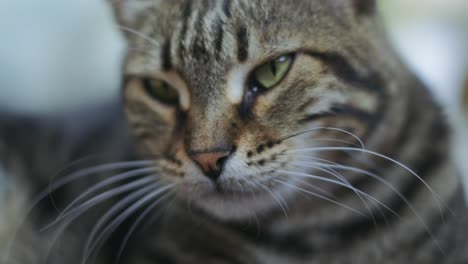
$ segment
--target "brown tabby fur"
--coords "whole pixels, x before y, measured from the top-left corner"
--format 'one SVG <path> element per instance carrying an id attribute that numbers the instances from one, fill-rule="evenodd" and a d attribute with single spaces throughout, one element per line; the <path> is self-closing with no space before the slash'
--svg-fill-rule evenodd
<path id="1" fill-rule="evenodd" d="M 118 254 L 120 243 L 138 220 L 154 220 L 151 204 L 161 198 L 162 217 L 150 222 L 131 239 L 121 261 L 131 264 L 204 263 L 272 264 L 279 263 L 337 264 L 348 263 L 386 263 L 462 264 L 468 262 L 467 214 L 459 177 L 450 157 L 450 131 L 440 108 L 420 81 L 402 63 L 389 44 L 378 15 L 375 1 L 367 0 L 170 0 L 117 0 L 111 2 L 128 44 L 128 52 L 124 67 L 123 107 L 127 123 L 112 122 L 97 127 L 98 135 L 109 135 L 101 140 L 89 132 L 79 137 L 89 140 L 57 154 L 57 150 L 70 145 L 57 142 L 53 145 L 39 139 L 53 154 L 41 156 L 53 161 L 74 149 L 87 145 L 113 153 L 105 160 L 126 159 L 134 157 L 149 159 L 158 172 L 145 178 L 159 183 L 158 189 L 140 195 L 138 200 L 126 203 L 122 211 L 142 202 L 142 206 L 121 215 L 129 218 L 101 252 L 97 263 L 110 263 Z M 79 263 L 84 241 L 101 220 L 108 220 L 102 228 L 111 228 L 120 215 L 105 217 L 107 209 L 99 207 L 94 214 L 86 214 L 79 224 L 69 228 L 47 260 L 41 242 L 51 239 L 37 232 L 38 222 L 29 221 L 17 240 L 38 242 L 35 250 L 14 243 L 12 256 L 19 259 L 25 251 L 48 263 Z M 255 67 L 286 54 L 294 55 L 294 64 L 284 79 L 270 90 L 253 94 L 248 81 Z M 51 172 L 76 157 L 76 153 L 54 163 L 32 161 L 34 157 L 24 157 L 25 179 L 34 175 L 37 187 L 46 185 Z M 163 79 L 178 91 L 180 104 L 169 105 L 150 96 L 142 86 L 141 78 Z M 194 160 L 195 155 L 221 151 L 230 153 L 220 177 L 215 181 L 206 176 Z M 72 194 L 84 192 L 78 185 L 70 191 L 63 190 L 58 203 L 66 205 Z M 6 140 L 5 149 L 23 150 L 32 147 L 21 139 L 18 146 Z M 143 185 L 106 205 L 112 207 L 148 185 Z M 52 208 L 45 206 L 37 215 L 48 219 Z M 128 179 L 113 191 L 137 181 Z M 30 261 L 11 261 L 7 264 L 39 263 Z M 21 126 L 0 131 L 22 131 Z M 8 157 L 8 151 L 0 149 L 0 155 Z M 45 166 L 42 172 L 30 164 Z M 9 174 L 19 174 L 16 170 L 9 168 Z M 96 179 L 112 179 L 113 174 Z M 126 137 L 126 126 L 133 136 Z M 166 190 L 151 197 L 158 190 Z"/>

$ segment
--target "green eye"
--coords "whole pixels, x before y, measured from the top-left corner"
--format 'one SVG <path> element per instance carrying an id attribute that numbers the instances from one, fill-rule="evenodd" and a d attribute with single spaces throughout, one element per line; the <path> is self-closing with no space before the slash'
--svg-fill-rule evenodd
<path id="1" fill-rule="evenodd" d="M 268 89 L 272 88 L 280 82 L 282 81 L 289 71 L 292 65 L 293 61 L 293 55 L 284 55 L 265 64 L 261 66 L 254 70 L 253 75 L 254 81 L 258 84 L 264 89 Z"/>
<path id="2" fill-rule="evenodd" d="M 142 81 L 145 91 L 152 97 L 164 103 L 171 105 L 177 105 L 179 102 L 179 95 L 176 89 L 171 86 L 166 82 L 161 80 L 153 79 L 143 79 Z"/>

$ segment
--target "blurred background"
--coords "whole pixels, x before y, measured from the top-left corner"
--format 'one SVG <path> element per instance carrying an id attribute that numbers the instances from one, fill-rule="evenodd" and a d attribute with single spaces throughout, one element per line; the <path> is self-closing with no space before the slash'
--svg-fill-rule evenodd
<path id="1" fill-rule="evenodd" d="M 0 0 L 0 109 L 5 110 L 38 114 L 54 114 L 70 111 L 79 106 L 96 104 L 108 97 L 118 95 L 119 73 L 124 44 L 114 25 L 110 10 L 103 0 L 82 0 L 78 1 L 66 0 Z M 439 100 L 445 107 L 452 122 L 456 127 L 456 156 L 468 179 L 468 122 L 461 107 L 463 82 L 468 76 L 468 0 L 380 0 L 379 4 L 392 40 L 406 61 L 413 69 L 433 90 Z"/>

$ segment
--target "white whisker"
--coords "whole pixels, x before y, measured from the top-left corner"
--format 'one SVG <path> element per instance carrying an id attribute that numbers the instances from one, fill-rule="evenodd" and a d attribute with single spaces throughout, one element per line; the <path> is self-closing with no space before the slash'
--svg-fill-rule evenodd
<path id="1" fill-rule="evenodd" d="M 378 175 L 374 173 L 361 169 L 348 166 L 341 165 L 334 163 L 336 165 L 327 164 L 317 165 L 316 163 L 312 163 L 317 166 L 322 166 L 328 168 L 333 168 L 335 169 L 349 171 L 362 174 L 370 177 L 383 184 L 396 194 L 408 207 L 418 220 L 423 226 L 426 231 L 440 248 L 437 241 L 435 241 L 435 238 L 432 232 L 429 228 L 427 224 L 423 219 L 416 209 L 401 192 L 400 192 L 389 182 Z M 364 193 L 363 194 L 376 202 L 397 216 L 400 217 L 396 212 L 375 198 Z"/>
<path id="2" fill-rule="evenodd" d="M 352 137 L 358 141 L 361 147 L 361 148 L 365 149 L 365 145 L 361 139 L 356 135 L 355 134 L 350 132 L 343 129 L 331 127 L 316 127 L 311 129 L 293 134 L 288 136 L 286 136 L 280 139 L 279 141 L 283 141 L 299 136 L 304 134 L 309 133 L 316 131 L 323 130 L 327 130 L 341 132 L 348 135 Z"/>
<path id="3" fill-rule="evenodd" d="M 291 176 L 297 175 L 295 176 L 303 177 L 320 181 L 331 183 L 349 189 L 362 195 L 365 197 L 370 199 L 376 202 L 397 216 L 399 216 L 399 215 L 386 205 L 377 199 L 370 195 L 354 187 L 339 181 L 334 180 L 318 176 L 300 172 L 286 171 L 281 170 L 278 172 L 283 173 L 284 173 Z"/>
<path id="4" fill-rule="evenodd" d="M 286 208 L 288 208 L 287 204 L 286 203 L 283 199 L 281 199 L 269 188 L 263 184 L 259 183 L 255 183 L 257 184 L 262 188 L 266 190 L 267 192 L 271 194 L 272 197 L 276 200 L 286 217 L 288 217 L 288 214 Z M 284 207 L 283 205 L 284 202 Z"/>
<path id="5" fill-rule="evenodd" d="M 154 173 L 159 170 L 155 168 L 144 168 L 119 174 L 103 181 L 90 188 L 84 192 L 78 197 L 74 200 L 64 209 L 59 218 L 68 211 L 79 202 L 88 196 L 99 191 L 104 188 L 120 181 L 143 176 L 148 173 Z"/>
<path id="6" fill-rule="evenodd" d="M 316 148 L 311 148 L 291 150 L 289 152 L 313 151 L 315 152 L 328 151 L 342 151 L 357 152 L 372 155 L 383 159 L 391 162 L 395 164 L 404 169 L 418 179 L 422 183 L 425 185 L 425 186 L 431 193 L 438 203 L 439 209 L 442 213 L 442 204 L 445 208 L 449 208 L 445 204 L 440 197 L 423 178 L 416 173 L 408 167 L 402 163 L 396 160 L 382 154 L 372 151 L 364 149 L 360 149 L 344 147 L 318 147 Z"/>
<path id="7" fill-rule="evenodd" d="M 46 230 L 50 228 L 58 223 L 63 220 L 69 218 L 72 220 L 77 218 L 85 212 L 99 204 L 109 199 L 117 196 L 121 194 L 132 190 L 137 189 L 148 184 L 149 183 L 154 181 L 153 177 L 148 176 L 148 177 L 127 184 L 102 193 L 93 198 L 88 200 L 77 207 L 64 214 L 60 216 L 54 221 L 52 223 L 41 229 L 41 232 Z"/>
<path id="8" fill-rule="evenodd" d="M 94 227 L 90 234 L 88 238 L 88 243 L 90 243 L 101 227 L 117 213 L 128 205 L 144 196 L 148 193 L 160 187 L 160 183 L 154 183 L 128 195 L 111 207 L 99 220 Z"/>
<path id="9" fill-rule="evenodd" d="M 53 178 L 48 187 L 41 192 L 40 192 L 32 198 L 32 204 L 25 210 L 13 232 L 11 238 L 7 243 L 2 259 L 4 263 L 8 262 L 13 244 L 22 225 L 26 222 L 27 218 L 36 206 L 53 192 L 62 187 L 68 184 L 81 178 L 90 176 L 97 173 L 101 173 L 113 170 L 124 169 L 138 168 L 139 167 L 152 165 L 154 161 L 144 160 L 137 161 L 129 161 L 110 163 L 95 166 L 78 171 L 67 176 L 61 178 L 55 182 Z"/>
<path id="10" fill-rule="evenodd" d="M 289 187 L 303 192 L 311 195 L 325 200 L 342 207 L 352 211 L 362 216 L 367 218 L 369 216 L 367 216 L 363 213 L 355 209 L 348 206 L 326 197 L 312 192 L 299 187 L 280 180 L 274 179 L 272 180 L 274 181 L 284 185 L 289 186 Z"/>
<path id="11" fill-rule="evenodd" d="M 130 238 L 137 228 L 146 218 L 161 202 L 169 197 L 170 197 L 170 193 L 168 193 L 155 201 L 146 208 L 135 221 L 132 225 L 129 230 L 126 234 L 118 251 L 116 259 L 115 264 L 119 264 L 121 258 L 127 244 L 130 239 Z"/>
<path id="12" fill-rule="evenodd" d="M 109 216 L 113 215 L 116 210 L 115 206 L 108 212 L 112 212 L 108 215 L 106 212 L 106 216 L 102 218 L 100 222 L 96 225 L 88 239 L 85 248 L 81 264 L 85 264 L 92 253 L 100 243 L 108 237 L 115 229 L 117 227 L 136 211 L 146 204 L 152 199 L 174 186 L 173 184 L 152 191 L 126 209 L 105 228 L 100 234 L 100 235 L 95 238 L 99 229 L 109 217 Z"/>
<path id="13" fill-rule="evenodd" d="M 366 208 L 368 211 L 373 220 L 373 221 L 376 226 L 376 221 L 374 216 L 369 206 L 366 202 L 362 196 L 352 184 L 343 176 L 335 171 L 331 170 L 325 169 L 319 166 L 317 166 L 313 163 L 309 163 L 293 162 L 293 164 L 297 164 L 300 166 L 304 166 L 315 169 L 319 171 L 321 171 L 333 176 L 340 180 L 347 185 L 353 188 L 352 189 L 352 190 L 360 200 Z"/>
<path id="14" fill-rule="evenodd" d="M 159 48 L 160 45 L 159 44 L 156 40 L 145 34 L 141 32 L 131 28 L 125 26 L 119 25 L 118 24 L 118 28 L 124 31 L 131 33 L 140 38 L 147 41 L 151 44 L 155 46 L 157 48 Z"/>

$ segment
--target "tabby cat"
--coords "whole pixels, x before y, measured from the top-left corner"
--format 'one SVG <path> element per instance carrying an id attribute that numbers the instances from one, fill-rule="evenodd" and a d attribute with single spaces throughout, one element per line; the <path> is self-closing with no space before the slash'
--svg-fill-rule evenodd
<path id="1" fill-rule="evenodd" d="M 385 263 L 463 264 L 468 262 L 468 216 L 458 173 L 450 155 L 450 131 L 443 113 L 424 86 L 399 59 L 388 42 L 373 0 L 115 0 L 111 4 L 128 43 L 128 51 L 123 70 L 122 104 L 82 115 L 48 122 L 8 117 L 2 118 L 0 132 L 4 141 L 0 148 L 5 170 L 13 184 L 13 197 L 46 189 L 26 205 L 34 210 L 21 209 L 25 221 L 13 220 L 4 237 L 9 237 L 2 260 L 9 264 L 50 263 L 115 263 L 148 264 L 217 263 L 245 264 L 306 263 L 310 264 Z M 57 177 L 51 179 L 60 168 L 67 168 Z M 88 157 L 69 166 L 70 162 L 84 156 Z M 30 186 L 19 191 L 18 182 Z M 11 207 L 19 198 L 6 200 Z M 122 121 L 119 109 L 123 109 L 126 119 Z"/>

